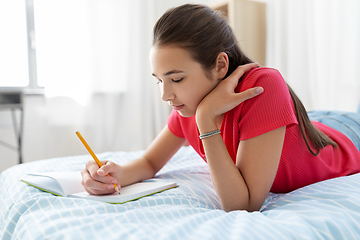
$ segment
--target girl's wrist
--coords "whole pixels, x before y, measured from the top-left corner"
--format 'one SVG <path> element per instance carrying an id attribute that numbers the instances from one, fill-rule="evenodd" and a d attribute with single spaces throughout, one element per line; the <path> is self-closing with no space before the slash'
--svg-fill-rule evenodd
<path id="1" fill-rule="evenodd" d="M 208 115 L 197 113 L 196 116 L 196 121 L 198 128 L 200 134 L 203 134 L 217 130 L 218 130 L 215 119 L 215 116 Z"/>
<path id="2" fill-rule="evenodd" d="M 117 165 L 117 171 L 116 178 L 118 182 L 117 184 L 120 184 L 120 186 L 124 185 L 125 180 L 124 177 L 124 172 L 123 174 L 124 167 L 118 164 Z"/>

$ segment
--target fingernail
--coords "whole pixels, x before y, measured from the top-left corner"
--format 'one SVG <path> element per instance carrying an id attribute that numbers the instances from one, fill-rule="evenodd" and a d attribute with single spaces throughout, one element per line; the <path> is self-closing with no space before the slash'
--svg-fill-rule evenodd
<path id="1" fill-rule="evenodd" d="M 106 172 L 102 169 L 99 169 L 98 172 L 102 173 Z"/>
<path id="2" fill-rule="evenodd" d="M 112 183 L 117 183 L 117 180 L 112 180 Z"/>
<path id="3" fill-rule="evenodd" d="M 259 88 L 255 88 L 257 89 L 255 90 L 257 94 L 259 94 L 263 92 L 265 90 L 261 87 L 257 87 Z"/>
<path id="4" fill-rule="evenodd" d="M 108 188 L 109 189 L 111 189 L 115 187 L 113 185 L 109 185 Z"/>

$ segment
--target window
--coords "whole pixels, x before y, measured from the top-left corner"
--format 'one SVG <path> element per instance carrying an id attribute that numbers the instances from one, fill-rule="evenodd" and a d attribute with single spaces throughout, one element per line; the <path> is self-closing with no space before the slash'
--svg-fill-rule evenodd
<path id="1" fill-rule="evenodd" d="M 130 38 L 129 12 L 123 10 L 129 8 L 127 2 L 119 1 L 93 1 L 81 0 L 77 1 L 69 0 L 58 1 L 38 0 L 13 0 L 0 2 L 0 31 L 6 37 L 0 38 L 0 91 L 7 88 L 26 89 L 26 93 L 37 93 L 38 89 L 47 89 L 44 93 L 48 97 L 65 96 L 77 99 L 87 99 L 91 94 L 108 92 L 115 93 L 127 91 L 127 79 L 129 60 L 123 56 L 132 52 L 129 48 Z"/>
<path id="2" fill-rule="evenodd" d="M 13 0 L 9 1 L 2 1 L 0 4 L 0 30 L 1 34 L 0 43 L 0 88 L 6 87 L 9 88 L 29 88 L 33 89 L 38 88 L 36 76 L 36 62 L 34 28 L 33 5 L 33 0 L 26 0 L 24 5 L 24 0 Z"/>

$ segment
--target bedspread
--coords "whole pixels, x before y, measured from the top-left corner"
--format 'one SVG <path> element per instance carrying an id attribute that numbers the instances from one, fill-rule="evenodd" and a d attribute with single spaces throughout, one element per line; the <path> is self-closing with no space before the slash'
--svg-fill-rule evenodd
<path id="1" fill-rule="evenodd" d="M 260 211 L 255 212 L 239 211 L 226 212 L 221 210 L 210 179 L 208 167 L 191 147 L 183 147 L 155 177 L 177 181 L 179 187 L 124 204 L 110 204 L 82 199 L 60 197 L 44 192 L 18 181 L 26 172 L 37 171 L 77 171 L 82 169 L 85 163 L 91 159 L 90 155 L 71 156 L 38 161 L 27 163 L 10 168 L 0 174 L 0 239 L 7 239 L 360 239 L 360 174 L 337 178 L 313 184 L 286 194 L 276 194 L 270 193 Z M 124 163 L 141 155 L 142 151 L 134 152 L 107 152 L 98 154 L 99 158 L 113 161 L 117 163 Z"/>

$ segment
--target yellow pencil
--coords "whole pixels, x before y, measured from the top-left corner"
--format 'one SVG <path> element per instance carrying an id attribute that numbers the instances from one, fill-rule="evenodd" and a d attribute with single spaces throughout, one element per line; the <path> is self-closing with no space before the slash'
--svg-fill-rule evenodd
<path id="1" fill-rule="evenodd" d="M 98 165 L 100 167 L 104 166 L 102 164 L 97 157 L 85 140 L 79 132 L 77 130 L 76 134 L 79 138 L 83 144 L 95 161 Z M 120 194 L 120 192 L 116 184 L 112 184 L 114 185 L 114 189 Z M 108 173 L 107 176 L 110 176 Z"/>

